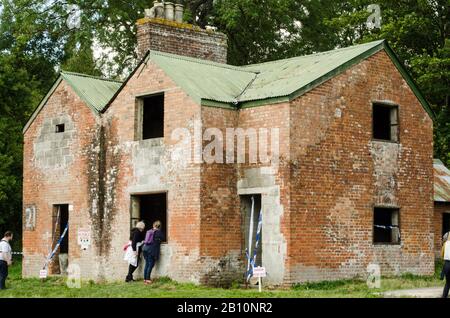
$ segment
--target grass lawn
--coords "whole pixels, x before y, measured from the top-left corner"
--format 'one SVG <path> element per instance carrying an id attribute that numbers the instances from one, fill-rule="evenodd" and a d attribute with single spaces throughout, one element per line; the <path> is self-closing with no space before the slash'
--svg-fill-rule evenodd
<path id="1" fill-rule="evenodd" d="M 83 281 L 80 289 L 67 288 L 65 279 L 58 277 L 49 278 L 44 281 L 37 279 L 21 279 L 21 262 L 16 262 L 10 269 L 10 275 L 7 281 L 8 290 L 0 291 L 0 297 L 15 297 L 19 298 L 40 297 L 56 297 L 107 298 L 112 297 L 123 298 L 156 298 L 160 297 L 181 298 L 252 298 L 261 297 L 302 298 L 365 298 L 380 297 L 379 293 L 388 290 L 443 286 L 443 282 L 439 280 L 440 263 L 436 265 L 436 274 L 430 277 L 416 276 L 408 274 L 393 278 L 382 278 L 380 289 L 369 289 L 365 281 L 355 280 L 301 284 L 289 288 L 264 291 L 260 294 L 257 289 L 229 288 L 231 289 L 209 288 L 192 284 L 178 283 L 166 278 L 157 279 L 152 286 L 144 286 L 143 282 L 127 283 L 121 282 L 97 284 L 91 281 Z"/>

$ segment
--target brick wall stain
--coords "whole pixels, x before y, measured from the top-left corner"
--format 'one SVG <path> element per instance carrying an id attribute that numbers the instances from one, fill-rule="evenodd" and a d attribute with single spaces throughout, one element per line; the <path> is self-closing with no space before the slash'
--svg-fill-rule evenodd
<path id="1" fill-rule="evenodd" d="M 117 165 L 120 160 L 119 153 L 107 147 L 107 144 L 112 142 L 112 138 L 107 135 L 108 132 L 104 125 L 96 126 L 95 133 L 92 134 L 92 141 L 87 147 L 86 153 L 89 159 L 88 180 L 90 187 L 89 194 L 90 210 L 90 222 L 95 230 L 92 234 L 93 241 L 97 248 L 96 249 L 98 256 L 104 256 L 108 254 L 110 250 L 111 234 L 112 236 L 111 226 L 116 210 L 114 205 L 115 193 L 115 184 L 117 173 Z M 107 155 L 111 166 L 107 166 Z"/>

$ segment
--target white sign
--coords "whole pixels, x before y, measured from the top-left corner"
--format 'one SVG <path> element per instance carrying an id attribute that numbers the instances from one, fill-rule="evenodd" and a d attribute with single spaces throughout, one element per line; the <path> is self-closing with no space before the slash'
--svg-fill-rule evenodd
<path id="1" fill-rule="evenodd" d="M 81 247 L 84 250 L 88 249 L 91 243 L 91 230 L 81 229 L 79 230 L 78 231 L 78 243 Z"/>
<path id="2" fill-rule="evenodd" d="M 47 278 L 48 272 L 47 274 L 47 270 L 41 270 L 39 276 L 42 280 L 43 279 Z"/>
<path id="3" fill-rule="evenodd" d="M 257 278 L 261 278 L 266 277 L 266 271 L 265 267 L 255 267 L 253 270 L 253 276 Z"/>

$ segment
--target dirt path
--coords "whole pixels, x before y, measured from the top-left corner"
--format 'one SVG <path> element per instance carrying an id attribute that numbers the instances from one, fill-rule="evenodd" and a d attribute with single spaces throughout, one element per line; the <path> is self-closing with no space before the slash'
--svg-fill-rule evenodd
<path id="1" fill-rule="evenodd" d="M 431 288 L 421 288 L 417 289 L 401 290 L 397 290 L 385 292 L 384 291 L 383 296 L 386 298 L 399 298 L 403 297 L 416 298 L 440 298 L 442 295 L 443 287 L 433 287 Z"/>

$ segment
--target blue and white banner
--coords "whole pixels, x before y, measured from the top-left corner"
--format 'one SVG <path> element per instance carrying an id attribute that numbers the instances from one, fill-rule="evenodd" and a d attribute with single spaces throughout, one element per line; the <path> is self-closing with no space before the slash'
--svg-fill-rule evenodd
<path id="1" fill-rule="evenodd" d="M 69 223 L 67 223 L 67 224 L 56 245 L 52 252 L 51 252 L 47 258 L 43 268 L 44 270 L 47 268 L 48 264 L 52 259 L 56 253 L 60 246 L 64 238 L 68 231 Z"/>
<path id="2" fill-rule="evenodd" d="M 256 235 L 254 252 L 253 253 L 253 257 L 251 257 L 247 250 L 246 255 L 249 261 L 249 264 L 247 274 L 247 280 L 248 282 L 253 275 L 253 270 L 255 267 L 256 259 L 261 238 L 262 222 L 262 207 L 259 214 L 258 225 Z M 251 241 L 250 243 L 249 247 L 250 245 L 251 247 Z"/>

